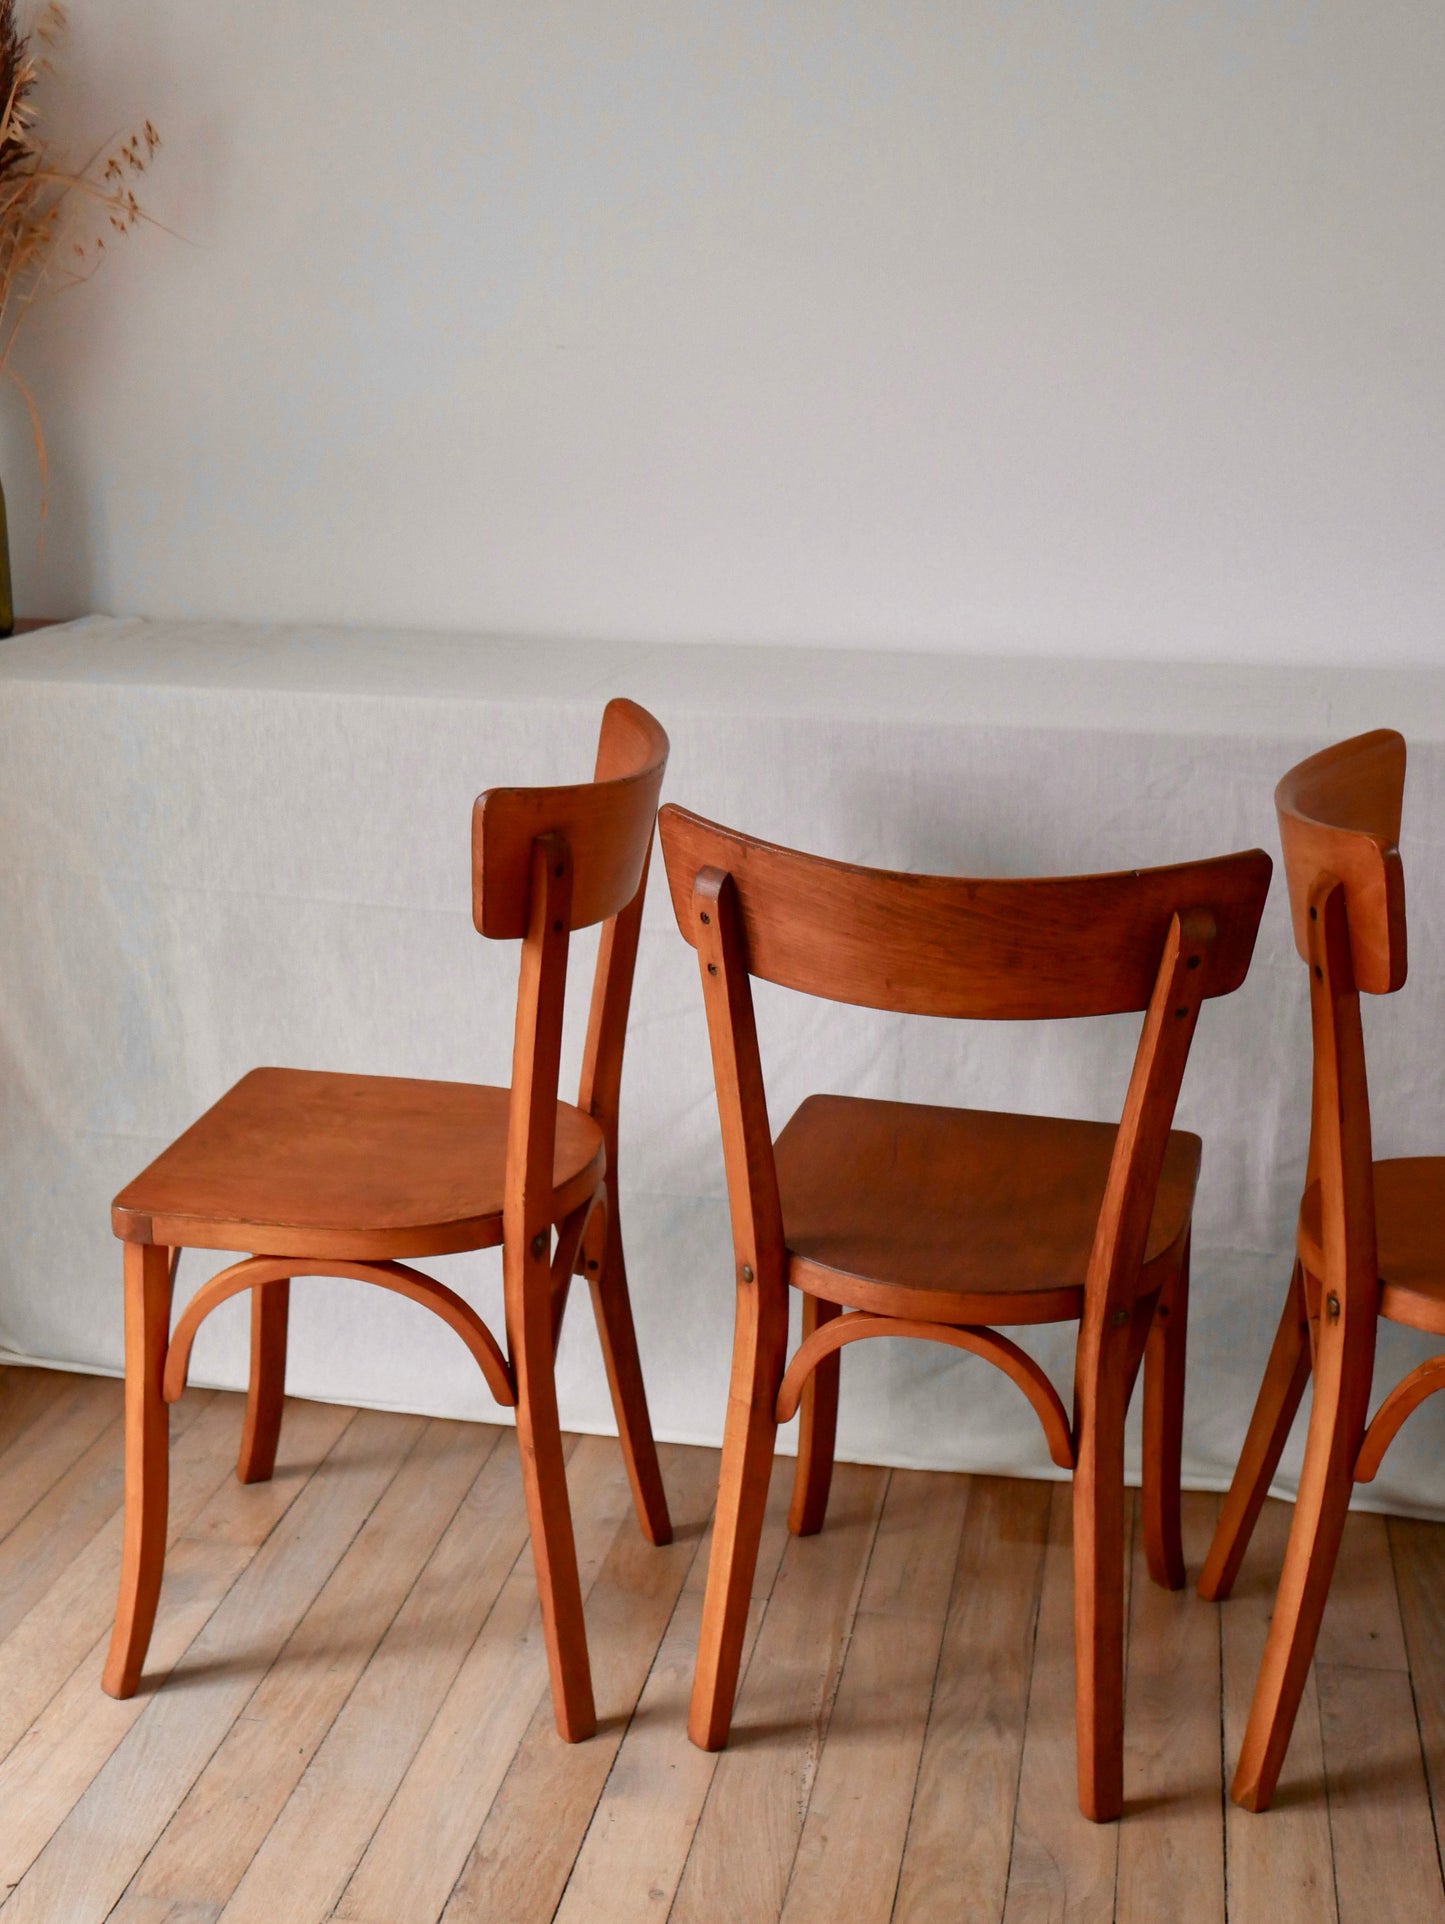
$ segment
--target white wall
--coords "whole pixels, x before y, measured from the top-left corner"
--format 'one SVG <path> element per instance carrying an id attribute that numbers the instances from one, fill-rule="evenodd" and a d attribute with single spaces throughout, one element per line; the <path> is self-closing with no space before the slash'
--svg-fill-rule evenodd
<path id="1" fill-rule="evenodd" d="M 21 605 L 622 636 L 813 641 L 990 652 L 1324 660 L 1445 657 L 1445 7 L 1433 0 L 377 0 L 75 0 L 63 111 L 93 139 L 151 113 L 166 137 L 150 200 L 187 239 L 141 234 L 91 284 L 40 315 L 22 362 L 44 406 L 54 474 L 46 553 L 35 558 L 35 482 L 18 409 L 7 396 L 4 457 Z"/>

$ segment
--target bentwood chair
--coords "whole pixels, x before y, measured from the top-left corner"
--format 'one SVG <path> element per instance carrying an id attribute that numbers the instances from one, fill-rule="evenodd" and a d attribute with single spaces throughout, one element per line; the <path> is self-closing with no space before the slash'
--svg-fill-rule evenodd
<path id="1" fill-rule="evenodd" d="M 553 1357 L 572 1274 L 587 1275 L 637 1514 L 649 1541 L 668 1543 L 671 1533 L 636 1348 L 623 1261 L 617 1190 L 617 1118 L 624 1040 L 656 809 L 669 746 L 662 728 L 641 707 L 618 699 L 605 709 L 593 782 L 571 787 L 492 789 L 473 810 L 473 916 L 481 935 L 522 941 L 511 1088 L 270 1068 L 251 1071 L 115 1198 L 112 1227 L 125 1244 L 126 1481 L 123 1571 L 104 1688 L 118 1698 L 135 1692 L 156 1613 L 166 1538 L 168 1404 L 182 1394 L 195 1330 L 212 1308 L 241 1291 L 251 1292 L 251 1370 L 238 1473 L 244 1482 L 271 1476 L 281 1420 L 290 1278 L 319 1275 L 365 1280 L 433 1310 L 467 1345 L 497 1403 L 514 1408 L 557 1728 L 571 1742 L 593 1734 L 595 1713 L 557 1407 Z M 603 925 L 577 1105 L 557 1099 L 569 935 L 600 921 Z M 506 1351 L 462 1297 L 410 1266 L 410 1260 L 502 1244 Z M 182 1246 L 255 1252 L 205 1283 L 169 1332 L 175 1255 Z"/>
<path id="2" fill-rule="evenodd" d="M 868 870 L 775 847 L 668 806 L 659 821 L 677 924 L 698 953 L 722 1129 L 736 1262 L 736 1329 L 719 1492 L 689 1730 L 705 1750 L 726 1744 L 777 1425 L 803 1410 L 790 1527 L 804 1535 L 822 1526 L 832 1466 L 841 1347 L 866 1337 L 917 1336 L 978 1354 L 1006 1372 L 1035 1408 L 1054 1464 L 1074 1472 L 1074 1553 L 1079 1803 L 1089 1818 L 1114 1819 L 1122 1808 L 1124 1418 L 1142 1358 L 1145 1376 L 1144 1532 L 1150 1575 L 1174 1589 L 1184 1584 L 1179 1498 L 1190 1222 L 1201 1144 L 1170 1125 L 1201 1002 L 1239 987 L 1249 963 L 1272 866 L 1262 851 L 1152 871 L 1067 879 L 969 880 Z M 919 1015 L 1033 1020 L 1146 1011 L 1120 1125 L 811 1095 L 773 1143 L 753 1015 L 752 976 L 833 1001 Z M 994 1325 L 1029 1325 L 1078 1319 L 1073 1419 L 1042 1368 Z M 803 1292 L 802 1344 L 787 1361 L 788 1285 Z"/>
<path id="3" fill-rule="evenodd" d="M 1354 1484 L 1371 1481 L 1406 1417 L 1445 1382 L 1445 1354 L 1423 1362 L 1392 1389 L 1368 1418 L 1378 1317 L 1445 1337 L 1445 1157 L 1374 1161 L 1359 995 L 1398 991 L 1406 976 L 1406 919 L 1403 872 L 1398 849 L 1406 755 L 1400 734 L 1383 729 L 1330 747 L 1287 772 L 1275 792 L 1296 945 L 1309 970 L 1313 1041 L 1312 1119 L 1293 1274 L 1248 1434 L 1199 1584 L 1200 1594 L 1213 1600 L 1229 1594 L 1311 1373 L 1313 1392 L 1305 1453 L 1284 1564 L 1231 1795 L 1246 1808 L 1265 1811 L 1273 1798 L 1313 1654 Z"/>

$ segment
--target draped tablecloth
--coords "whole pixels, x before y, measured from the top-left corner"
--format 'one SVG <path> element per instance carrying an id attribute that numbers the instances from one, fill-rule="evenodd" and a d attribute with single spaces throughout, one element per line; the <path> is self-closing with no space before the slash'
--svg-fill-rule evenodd
<path id="1" fill-rule="evenodd" d="M 1403 839 L 1414 965 L 1404 993 L 1366 1006 L 1378 1155 L 1445 1151 L 1445 673 L 1068 663 L 743 647 L 624 645 L 94 618 L 0 644 L 0 1343 L 4 1357 L 115 1371 L 122 1364 L 121 1251 L 109 1233 L 110 1196 L 250 1066 L 266 1064 L 501 1082 L 509 1078 L 517 947 L 481 939 L 469 920 L 470 803 L 485 786 L 586 778 L 604 700 L 626 693 L 655 710 L 674 742 L 666 795 L 761 836 L 868 864 L 974 874 L 1064 873 L 1165 863 L 1259 844 L 1277 853 L 1271 789 L 1284 767 L 1319 745 L 1372 725 L 1398 725 L 1412 742 Z M 1308 1125 L 1309 1003 L 1277 872 L 1249 981 L 1202 1015 L 1177 1119 L 1205 1139 L 1195 1240 L 1184 1473 L 1193 1487 L 1222 1488 L 1240 1444 L 1287 1278 Z M 654 1420 L 660 1437 L 716 1444 L 722 1431 L 732 1320 L 732 1266 L 720 1147 L 695 959 L 674 927 L 657 861 L 647 904 L 623 1085 L 620 1178 L 630 1279 Z M 774 1130 L 812 1089 L 1118 1119 L 1137 1030 L 1133 1017 L 1049 1025 L 957 1023 L 830 1007 L 759 985 L 759 1021 Z M 839 1455 L 884 1463 L 1050 1475 L 1041 1435 L 1019 1392 L 982 1360 L 926 1343 L 870 1342 L 845 1357 Z M 357 1283 L 309 1280 L 294 1286 L 288 1388 L 302 1395 L 492 1420 L 498 1415 L 464 1349 L 426 1312 Z M 1445 1516 L 1445 1399 L 1412 1417 L 1366 1500 L 1391 1510 Z M 563 1422 L 576 1429 L 613 1428 L 585 1290 L 570 1310 L 559 1363 Z M 244 1383 L 248 1314 L 241 1298 L 216 1313 L 198 1339 L 192 1380 L 233 1387 Z M 500 1255 L 491 1252 L 431 1264 L 501 1329 Z M 576 1077 L 595 933 L 575 941 L 564 1082 Z M 1068 1396 L 1072 1325 L 1024 1337 Z M 1426 1337 L 1383 1331 L 1380 1385 L 1429 1351 Z M 181 1260 L 177 1302 L 226 1258 L 190 1251 Z M 1280 1481 L 1291 1489 L 1302 1421 Z"/>

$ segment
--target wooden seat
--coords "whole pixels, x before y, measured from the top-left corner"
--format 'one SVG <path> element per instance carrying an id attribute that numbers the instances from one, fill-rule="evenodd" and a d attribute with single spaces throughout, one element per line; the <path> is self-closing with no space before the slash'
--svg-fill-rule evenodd
<path id="1" fill-rule="evenodd" d="M 980 881 L 871 871 L 775 847 L 668 806 L 659 820 L 677 924 L 698 955 L 724 1145 L 737 1279 L 735 1342 L 719 1491 L 689 1727 L 694 1742 L 714 1750 L 728 1740 L 777 1426 L 802 1410 L 790 1527 L 804 1536 L 822 1527 L 831 1477 L 842 1348 L 878 1336 L 923 1338 L 973 1353 L 1003 1369 L 1033 1404 L 1054 1464 L 1073 1470 L 1079 1799 L 1086 1816 L 1111 1819 L 1122 1808 L 1124 1419 L 1141 1359 L 1145 1371 L 1143 1532 L 1151 1575 L 1175 1588 L 1184 1583 L 1179 1498 L 1190 1218 L 1200 1144 L 1169 1126 L 1201 1002 L 1233 991 L 1247 972 L 1271 868 L 1261 851 L 1161 871 L 1050 880 Z M 773 1144 L 752 1007 L 752 977 L 832 1000 L 934 1017 L 1038 1020 L 1144 1011 L 1140 1041 L 1119 1125 L 939 1108 L 828 1095 L 809 1097 Z M 1072 1416 L 1041 1366 L 995 1326 L 1079 1319 Z M 802 1342 L 788 1359 L 788 1285 L 803 1291 Z"/>
<path id="2" fill-rule="evenodd" d="M 1378 1313 L 1386 1319 L 1445 1336 L 1445 1158 L 1415 1157 L 1373 1163 L 1376 1238 L 1381 1289 Z M 1302 1199 L 1298 1227 L 1298 1250 L 1305 1268 L 1314 1276 L 1324 1275 L 1325 1259 L 1322 1222 L 1323 1186 L 1317 1180 L 1308 1186 Z"/>
<path id="3" fill-rule="evenodd" d="M 505 1087 L 261 1067 L 247 1074 L 116 1197 L 111 1215 L 115 1234 L 123 1240 L 302 1257 L 416 1258 L 494 1246 L 501 1241 L 510 1093 Z M 593 1196 L 606 1171 L 606 1134 L 597 1120 L 572 1104 L 558 1102 L 551 1220 L 560 1222 Z"/>
<path id="4" fill-rule="evenodd" d="M 1074 1319 L 1081 1313 L 1088 1263 L 1118 1135 L 1117 1125 L 825 1095 L 807 1098 L 778 1137 L 775 1153 L 790 1282 L 840 1305 L 926 1320 L 1015 1325 Z M 1200 1158 L 1199 1138 L 1177 1130 L 1169 1135 L 1143 1266 L 1167 1261 L 1188 1227 Z"/>
<path id="5" fill-rule="evenodd" d="M 364 1280 L 432 1310 L 465 1342 L 497 1401 L 514 1408 L 557 1728 L 569 1740 L 591 1735 L 595 1714 L 557 1406 L 554 1359 L 572 1275 L 587 1275 L 635 1505 L 645 1536 L 659 1544 L 672 1536 L 646 1404 L 626 1283 L 617 1195 L 617 1121 L 624 1039 L 667 736 L 651 716 L 630 702 L 612 701 L 604 715 L 593 781 L 569 787 L 489 790 L 473 809 L 473 917 L 483 936 L 522 941 L 511 1087 L 263 1068 L 247 1074 L 114 1199 L 113 1228 L 125 1246 L 126 1512 L 120 1597 L 103 1683 L 112 1696 L 130 1696 L 138 1684 L 158 1603 L 167 1534 L 167 1405 L 182 1393 L 195 1331 L 214 1307 L 239 1292 L 251 1293 L 251 1372 L 238 1472 L 246 1482 L 272 1475 L 281 1421 L 291 1280 L 317 1274 Z M 577 1105 L 557 1096 L 568 944 L 572 930 L 603 923 Z M 466 1300 L 403 1260 L 502 1245 L 506 1350 Z M 253 1252 L 202 1285 L 170 1328 L 176 1254 L 185 1246 Z"/>
<path id="6" fill-rule="evenodd" d="M 1287 772 L 1275 793 L 1297 950 L 1308 966 L 1313 1028 L 1313 1099 L 1306 1179 L 1298 1220 L 1295 1268 L 1247 1436 L 1198 1587 L 1207 1599 L 1229 1595 L 1310 1376 L 1314 1383 L 1306 1446 L 1284 1565 L 1232 1788 L 1237 1803 L 1262 1812 L 1273 1799 L 1314 1651 L 1354 1484 L 1373 1479 L 1392 1440 L 1413 1409 L 1445 1384 L 1445 1354 L 1427 1359 L 1395 1386 L 1368 1417 L 1379 1317 L 1445 1335 L 1445 1159 L 1413 1158 L 1374 1162 L 1359 994 L 1393 994 L 1406 977 L 1406 910 L 1399 841 L 1406 762 L 1406 742 L 1393 730 L 1379 730 L 1328 748 Z"/>

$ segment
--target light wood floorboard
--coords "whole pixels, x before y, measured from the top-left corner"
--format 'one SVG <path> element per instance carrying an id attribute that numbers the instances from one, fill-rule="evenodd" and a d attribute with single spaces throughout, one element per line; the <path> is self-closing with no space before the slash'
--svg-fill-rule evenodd
<path id="1" fill-rule="evenodd" d="M 670 1445 L 662 1453 L 677 1535 L 660 1551 L 642 1541 L 614 1440 L 566 1439 L 599 1714 L 597 1738 L 569 1748 L 555 1736 L 513 1435 L 501 1428 L 288 1402 L 275 1478 L 245 1487 L 233 1477 L 242 1399 L 199 1390 L 172 1411 L 171 1552 L 143 1687 L 122 1704 L 98 1689 L 120 1557 L 120 1386 L 103 1379 L 0 1369 L 0 1924 L 638 1924 L 934 1923 L 946 1919 L 1152 1924 L 1445 1924 L 1437 1812 L 1445 1802 L 1445 1526 L 1353 1516 L 1275 1810 L 1251 1817 L 1226 1799 L 1289 1524 L 1288 1506 L 1268 1504 L 1233 1597 L 1222 1609 L 1151 1585 L 1131 1505 L 1124 1822 L 1094 1827 L 1075 1808 L 1069 1486 L 839 1465 L 825 1530 L 806 1540 L 785 1531 L 792 1462 L 777 1464 L 758 1563 L 732 1744 L 717 1756 L 692 1749 L 683 1732 L 707 1563 L 717 1454 Z M 1217 1514 L 1216 1497 L 1185 1497 L 1186 1560 L 1196 1573 Z"/>

